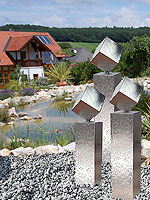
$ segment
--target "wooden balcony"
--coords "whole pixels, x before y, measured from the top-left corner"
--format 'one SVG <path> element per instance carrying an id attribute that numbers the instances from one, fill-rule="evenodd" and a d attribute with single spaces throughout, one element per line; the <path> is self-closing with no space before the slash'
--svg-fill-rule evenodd
<path id="1" fill-rule="evenodd" d="M 42 63 L 42 59 L 31 59 L 29 60 L 26 59 L 18 61 L 18 64 L 22 67 L 27 67 L 38 66 L 42 66 L 43 64 Z"/>

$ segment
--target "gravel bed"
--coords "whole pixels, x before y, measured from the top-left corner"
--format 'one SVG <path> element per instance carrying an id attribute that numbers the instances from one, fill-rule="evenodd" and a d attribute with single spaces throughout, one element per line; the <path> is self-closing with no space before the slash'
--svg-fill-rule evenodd
<path id="1" fill-rule="evenodd" d="M 54 154 L 34 155 L 19 157 L 10 156 L 8 157 L 0 157 L 0 200 L 64 200 L 74 200 L 78 199 L 83 200 L 93 200 L 97 199 L 102 200 L 107 200 L 111 199 L 111 186 L 110 182 L 111 174 L 111 168 L 109 163 L 102 163 L 102 181 L 101 185 L 96 185 L 92 187 L 89 185 L 76 185 L 74 177 L 75 171 L 75 166 L 74 153 L 66 153 Z M 141 168 L 142 170 L 141 193 L 134 199 L 143 200 L 150 200 L 150 167 L 144 167 L 143 164 Z"/>

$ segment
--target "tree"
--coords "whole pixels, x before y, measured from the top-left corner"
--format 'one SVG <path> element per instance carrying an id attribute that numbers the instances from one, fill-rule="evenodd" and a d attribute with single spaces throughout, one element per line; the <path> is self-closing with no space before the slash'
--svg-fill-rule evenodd
<path id="1" fill-rule="evenodd" d="M 133 77 L 141 76 L 145 73 L 149 73 L 150 55 L 150 38 L 145 35 L 144 35 L 140 37 L 137 36 L 124 45 L 124 50 L 122 58 L 119 64 L 120 65 L 122 74 L 132 78 Z"/>

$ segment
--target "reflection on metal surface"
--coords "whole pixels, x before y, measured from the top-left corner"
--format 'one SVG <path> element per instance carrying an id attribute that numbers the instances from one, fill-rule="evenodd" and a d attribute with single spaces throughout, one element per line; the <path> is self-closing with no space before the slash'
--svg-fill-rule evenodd
<path id="1" fill-rule="evenodd" d="M 141 174 L 141 113 L 136 111 L 133 111 L 129 113 L 124 113 L 121 111 L 117 111 L 119 112 L 111 113 L 111 134 L 112 138 L 111 145 L 111 155 L 112 177 L 112 198 L 133 200 L 134 197 L 139 194 L 140 190 L 140 186 L 141 180 L 140 182 Z"/>
<path id="2" fill-rule="evenodd" d="M 110 102 L 111 103 L 116 106 L 120 109 L 126 112 L 130 111 L 138 102 L 140 98 L 143 88 L 139 85 L 130 80 L 129 78 L 125 77 L 117 86 L 115 89 L 111 99 Z"/>
<path id="3" fill-rule="evenodd" d="M 82 122 L 80 123 L 75 123 L 75 131 L 76 151 L 75 155 L 76 159 L 76 171 L 75 175 L 76 183 L 79 184 L 88 184 L 92 185 L 96 184 L 100 184 L 101 180 L 101 170 L 102 150 L 102 122 L 95 122 L 97 123 L 91 122 Z"/>
<path id="4" fill-rule="evenodd" d="M 89 121 L 99 113 L 101 109 L 105 99 L 105 96 L 96 90 L 88 86 L 87 86 L 85 90 L 81 93 L 80 94 L 76 100 L 76 101 L 72 109 L 73 113 L 74 112 L 83 118 L 87 121 Z"/>
<path id="5" fill-rule="evenodd" d="M 94 75 L 94 88 L 104 95 L 105 95 L 105 99 L 101 112 L 95 117 L 95 121 L 99 122 L 97 121 L 103 122 L 103 140 L 102 145 L 103 143 L 102 150 L 103 154 L 102 155 L 102 160 L 106 162 L 110 162 L 111 160 L 111 139 L 110 120 L 110 113 L 114 112 L 115 110 L 115 106 L 109 102 L 113 94 L 115 88 L 119 83 L 121 80 L 121 74 L 119 73 L 111 73 L 108 75 L 107 75 L 103 72 L 102 72 Z"/>
<path id="6" fill-rule="evenodd" d="M 107 37 L 99 44 L 99 45 L 96 49 L 91 60 L 92 65 L 93 64 L 104 71 L 105 71 L 107 75 L 118 63 L 120 59 L 123 49 L 123 48 L 112 40 Z"/>

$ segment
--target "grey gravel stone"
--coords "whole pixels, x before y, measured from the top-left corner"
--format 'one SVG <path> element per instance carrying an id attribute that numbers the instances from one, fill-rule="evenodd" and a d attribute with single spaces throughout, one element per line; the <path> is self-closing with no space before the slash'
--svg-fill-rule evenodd
<path id="1" fill-rule="evenodd" d="M 111 183 L 110 185 L 111 177 L 111 167 L 109 163 L 102 163 L 102 181 L 101 185 L 90 186 L 89 184 L 80 186 L 76 184 L 74 176 L 75 174 L 75 166 L 74 153 L 66 152 L 67 153 L 52 154 L 36 155 L 34 154 L 22 157 L 9 156 L 7 157 L 0 157 L 0 200 L 97 200 L 111 200 Z M 146 167 L 142 165 L 141 168 L 141 193 L 133 200 L 150 200 L 150 167 Z"/>

